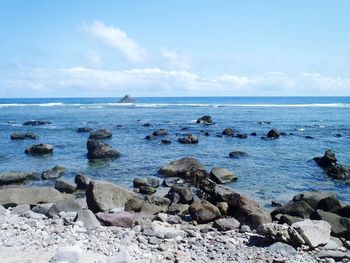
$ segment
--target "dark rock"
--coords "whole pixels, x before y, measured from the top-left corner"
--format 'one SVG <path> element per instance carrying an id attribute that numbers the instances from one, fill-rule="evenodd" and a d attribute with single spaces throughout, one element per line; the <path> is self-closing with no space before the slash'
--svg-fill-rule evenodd
<path id="1" fill-rule="evenodd" d="M 147 178 L 135 178 L 133 181 L 133 186 L 136 188 L 138 188 L 142 186 L 155 187 L 159 187 L 159 180 L 156 178 L 149 177 Z"/>
<path id="2" fill-rule="evenodd" d="M 65 172 L 66 169 L 64 167 L 58 166 L 56 166 L 51 169 L 44 171 L 41 175 L 42 179 L 46 180 L 49 179 L 53 179 L 61 177 Z"/>
<path id="3" fill-rule="evenodd" d="M 314 137 L 310 136 L 305 136 L 306 139 L 314 139 Z"/>
<path id="4" fill-rule="evenodd" d="M 148 135 L 143 139 L 148 140 L 153 140 L 157 139 L 157 136 L 152 135 Z"/>
<path id="5" fill-rule="evenodd" d="M 129 190 L 114 184 L 106 182 L 100 181 L 90 182 L 86 190 L 86 199 L 89 209 L 95 213 L 100 212 L 105 212 L 110 210 L 114 208 L 124 207 L 127 201 L 137 197 L 135 193 Z"/>
<path id="6" fill-rule="evenodd" d="M 18 140 L 31 139 L 36 140 L 40 137 L 33 133 L 18 133 L 14 132 L 16 133 L 12 133 L 10 137 L 11 140 Z"/>
<path id="7" fill-rule="evenodd" d="M 149 123 L 145 123 L 141 126 L 147 127 L 151 127 L 153 125 Z"/>
<path id="8" fill-rule="evenodd" d="M 58 201 L 57 203 L 53 204 L 53 205 L 48 211 L 48 215 L 49 217 L 53 217 L 60 214 L 60 212 L 77 212 L 82 209 L 82 208 L 81 204 L 77 201 L 73 199 L 68 199 L 66 200 Z"/>
<path id="9" fill-rule="evenodd" d="M 297 222 L 305 220 L 304 218 L 293 216 L 286 214 L 283 215 L 282 214 L 278 221 L 279 224 L 286 224 L 291 225 Z"/>
<path id="10" fill-rule="evenodd" d="M 6 185 L 11 184 L 24 182 L 25 181 L 38 179 L 38 175 L 36 173 L 32 173 L 14 172 L 3 172 L 5 173 L 0 173 L 0 185 Z"/>
<path id="11" fill-rule="evenodd" d="M 132 228 L 134 223 L 134 218 L 132 214 L 128 212 L 122 211 L 115 213 L 111 213 L 109 214 L 100 212 L 96 214 L 96 216 L 101 223 L 106 226 L 113 226 L 125 228 Z"/>
<path id="12" fill-rule="evenodd" d="M 170 140 L 166 140 L 165 139 L 161 140 L 161 143 L 164 144 L 171 144 L 171 141 Z"/>
<path id="13" fill-rule="evenodd" d="M 241 139 L 245 139 L 248 138 L 247 134 L 237 134 L 236 137 Z"/>
<path id="14" fill-rule="evenodd" d="M 337 134 L 336 133 L 335 137 L 339 138 L 343 136 L 341 134 Z"/>
<path id="15" fill-rule="evenodd" d="M 326 150 L 324 156 L 320 157 L 315 157 L 314 159 L 318 165 L 322 167 L 323 168 L 330 168 L 336 164 L 337 160 L 333 151 L 331 150 Z"/>
<path id="16" fill-rule="evenodd" d="M 90 182 L 90 179 L 87 177 L 83 175 L 79 174 L 78 173 L 75 177 L 75 180 L 74 180 L 76 184 L 78 189 L 85 190 L 87 186 Z"/>
<path id="17" fill-rule="evenodd" d="M 35 140 L 39 139 L 39 136 L 34 133 L 28 132 L 30 133 L 25 133 L 25 138 Z"/>
<path id="18" fill-rule="evenodd" d="M 220 231 L 228 231 L 236 229 L 238 229 L 240 225 L 240 222 L 234 218 L 222 218 L 214 221 L 213 226 L 215 228 Z"/>
<path id="19" fill-rule="evenodd" d="M 85 133 L 93 131 L 92 130 L 92 128 L 86 127 L 79 127 L 77 130 L 78 133 Z"/>
<path id="20" fill-rule="evenodd" d="M 178 177 L 171 177 L 169 178 L 165 178 L 162 184 L 162 185 L 166 187 L 170 187 L 177 183 L 180 184 L 182 184 L 184 182 L 183 179 L 182 179 Z"/>
<path id="21" fill-rule="evenodd" d="M 348 206 L 345 206 L 341 208 L 336 211 L 332 211 L 339 215 L 343 217 L 345 217 L 350 218 L 350 205 L 346 205 Z"/>
<path id="22" fill-rule="evenodd" d="M 232 158 L 237 159 L 242 157 L 246 157 L 249 155 L 245 152 L 241 151 L 233 151 L 229 153 L 229 157 Z"/>
<path id="23" fill-rule="evenodd" d="M 32 146 L 25 149 L 25 153 L 27 154 L 36 155 L 47 155 L 52 153 L 53 151 L 53 146 L 49 144 L 45 144 L 41 143 L 42 144 L 37 144 Z"/>
<path id="24" fill-rule="evenodd" d="M 346 180 L 350 179 L 350 168 L 340 164 L 337 164 L 331 167 L 332 168 L 327 169 L 327 175 L 332 178 L 339 180 Z"/>
<path id="25" fill-rule="evenodd" d="M 76 221 L 80 221 L 84 223 L 84 227 L 88 230 L 93 230 L 100 227 L 101 225 L 99 221 L 98 221 L 96 217 L 91 210 L 87 209 L 80 209 L 82 210 L 78 210 L 76 219 L 74 220 Z"/>
<path id="26" fill-rule="evenodd" d="M 191 135 L 193 134 L 189 135 L 188 135 L 184 137 L 178 139 L 179 142 L 183 144 L 197 144 L 198 142 L 199 141 L 197 136 L 195 135 Z"/>
<path id="27" fill-rule="evenodd" d="M 110 130 L 104 129 L 99 129 L 101 130 L 91 131 L 90 134 L 89 139 L 108 139 L 112 137 L 112 132 Z"/>
<path id="28" fill-rule="evenodd" d="M 178 185 L 176 184 L 172 186 L 168 194 L 175 193 L 177 193 L 180 197 L 180 198 L 179 202 L 183 204 L 191 204 L 193 201 L 194 196 L 193 195 L 190 189 L 184 185 Z"/>
<path id="29" fill-rule="evenodd" d="M 209 125 L 213 124 L 212 117 L 210 116 L 202 116 L 201 118 L 197 119 L 196 123 L 204 124 Z"/>
<path id="30" fill-rule="evenodd" d="M 350 219 L 345 217 L 342 217 L 334 213 L 328 212 L 321 210 L 316 210 L 316 211 L 313 215 L 312 219 L 319 220 L 323 220 L 327 222 L 331 225 L 331 235 L 337 237 L 343 237 L 349 240 L 350 236 Z"/>
<path id="31" fill-rule="evenodd" d="M 210 136 L 210 133 L 208 132 L 204 132 L 205 137 L 206 136 Z"/>
<path id="32" fill-rule="evenodd" d="M 55 183 L 55 189 L 56 189 L 61 192 L 68 193 L 73 193 L 75 190 L 76 189 L 76 185 L 69 181 L 64 179 L 57 179 Z"/>
<path id="33" fill-rule="evenodd" d="M 275 201 L 271 201 L 271 206 L 274 207 L 279 207 L 283 206 L 283 204 L 279 202 Z"/>
<path id="34" fill-rule="evenodd" d="M 234 173 L 229 170 L 224 168 L 215 167 L 211 170 L 210 175 L 210 179 L 217 183 L 223 184 L 231 182 L 238 179 Z"/>
<path id="35" fill-rule="evenodd" d="M 257 133 L 255 132 L 253 132 L 249 135 L 253 136 L 257 136 Z"/>
<path id="36" fill-rule="evenodd" d="M 172 204 L 168 207 L 167 212 L 168 214 L 172 215 L 176 215 L 183 216 L 188 215 L 189 204 L 183 204 L 177 203 L 179 204 Z"/>
<path id="37" fill-rule="evenodd" d="M 171 204 L 176 204 L 180 202 L 180 195 L 178 193 L 174 192 L 170 192 L 166 195 L 166 199 L 167 198 L 170 200 Z"/>
<path id="38" fill-rule="evenodd" d="M 271 129 L 267 134 L 267 138 L 274 139 L 275 139 L 279 138 L 280 134 L 276 129 Z"/>
<path id="39" fill-rule="evenodd" d="M 88 140 L 87 143 L 87 148 L 88 152 L 87 155 L 88 159 L 105 159 L 116 158 L 120 156 L 120 154 L 117 150 L 113 149 L 110 145 L 96 141 L 97 140 Z"/>
<path id="40" fill-rule="evenodd" d="M 38 126 L 51 124 L 51 122 L 39 120 L 29 120 L 31 121 L 27 121 L 22 124 L 25 126 Z"/>
<path id="41" fill-rule="evenodd" d="M 325 198 L 320 200 L 317 205 L 316 208 L 316 209 L 320 209 L 326 211 L 337 210 L 341 208 L 341 204 L 339 200 L 334 196 L 329 196 Z"/>
<path id="42" fill-rule="evenodd" d="M 270 214 L 265 210 L 264 209 L 257 206 L 251 205 L 243 205 L 239 207 L 234 211 L 234 216 L 241 224 L 245 224 L 250 226 L 250 227 L 255 229 L 259 227 L 262 224 L 273 222 L 272 221 Z"/>
<path id="43" fill-rule="evenodd" d="M 293 201 L 297 202 L 298 201 L 305 201 L 312 209 L 316 209 L 318 202 L 325 198 L 330 197 L 335 197 L 335 194 L 330 192 L 313 191 L 310 191 L 299 194 L 293 197 Z"/>
<path id="44" fill-rule="evenodd" d="M 199 202 L 194 202 L 188 209 L 188 211 L 192 219 L 196 221 L 201 224 L 210 222 L 215 220 L 221 217 L 221 214 L 218 208 L 209 202 L 204 200 L 203 200 Z"/>
<path id="45" fill-rule="evenodd" d="M 280 135 L 283 136 L 287 136 L 287 133 L 285 132 L 280 132 Z"/>
<path id="46" fill-rule="evenodd" d="M 168 135 L 168 131 L 165 129 L 160 129 L 156 131 L 154 131 L 152 135 L 155 136 L 164 136 Z"/>
<path id="47" fill-rule="evenodd" d="M 156 188 L 149 186 L 148 186 L 143 185 L 139 187 L 139 192 L 142 194 L 148 195 L 152 194 L 156 192 Z"/>
<path id="48" fill-rule="evenodd" d="M 120 99 L 119 103 L 135 103 L 135 100 L 133 98 L 132 99 L 130 95 L 125 95 L 124 97 Z"/>
<path id="49" fill-rule="evenodd" d="M 293 216 L 300 217 L 305 219 L 310 218 L 311 214 L 315 211 L 304 201 L 296 201 L 298 202 L 293 202 L 277 208 L 272 211 L 271 215 L 273 219 L 276 219 L 276 215 L 281 214 L 285 214 Z"/>
<path id="50" fill-rule="evenodd" d="M 231 128 L 227 128 L 223 130 L 222 134 L 225 136 L 234 136 L 235 135 L 235 131 Z"/>

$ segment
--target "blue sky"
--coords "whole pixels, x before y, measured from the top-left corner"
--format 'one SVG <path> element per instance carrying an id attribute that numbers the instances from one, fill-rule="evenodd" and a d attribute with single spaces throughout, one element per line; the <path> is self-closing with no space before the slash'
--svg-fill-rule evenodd
<path id="1" fill-rule="evenodd" d="M 350 1 L 332 1 L 297 0 L 283 1 L 206 1 L 186 0 L 168 1 L 80 1 L 56 0 L 50 1 L 0 0 L 0 97 L 47 97 L 120 96 L 127 93 L 137 96 L 277 96 L 300 95 L 350 95 Z"/>

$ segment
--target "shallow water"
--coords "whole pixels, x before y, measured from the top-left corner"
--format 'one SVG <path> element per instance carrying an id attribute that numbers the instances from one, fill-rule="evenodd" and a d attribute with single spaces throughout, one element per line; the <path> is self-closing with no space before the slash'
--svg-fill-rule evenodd
<path id="1" fill-rule="evenodd" d="M 134 177 L 155 175 L 160 167 L 172 160 L 187 156 L 193 156 L 202 161 L 209 170 L 214 166 L 225 167 L 235 172 L 240 180 L 227 185 L 256 199 L 267 206 L 272 200 L 285 201 L 301 191 L 315 189 L 333 191 L 344 201 L 350 202 L 350 187 L 345 182 L 330 180 L 312 160 L 314 156 L 322 155 L 326 149 L 333 149 L 340 163 L 350 164 L 350 97 L 312 98 L 303 98 L 138 98 L 135 105 L 121 105 L 116 103 L 117 99 L 0 99 L 0 171 L 35 171 L 39 172 L 57 165 L 64 165 L 70 172 L 66 177 L 73 177 L 75 171 L 81 171 L 93 178 L 109 180 L 130 187 Z M 107 128 L 113 130 L 113 138 L 105 141 L 120 151 L 122 155 L 119 159 L 100 163 L 90 163 L 86 157 L 86 142 L 89 134 L 75 132 L 76 128 L 86 126 L 94 128 Z M 32 144 L 42 142 L 55 145 L 53 156 L 43 157 L 32 157 L 24 154 L 24 149 Z M 228 126 L 248 134 L 257 131 L 258 137 L 250 136 L 246 139 L 218 137 L 214 136 Z M 173 142 L 169 145 L 161 145 L 160 140 L 146 141 L 144 137 L 159 128 L 166 128 L 170 134 L 165 137 Z M 37 133 L 41 138 L 37 141 L 11 141 L 9 136 L 14 131 L 23 132 L 31 131 Z M 183 145 L 178 143 L 176 133 L 192 133 L 199 136 L 199 143 L 195 145 Z M 293 134 L 271 141 L 260 139 L 272 128 Z M 22 126 L 23 121 L 37 119 L 51 121 L 52 125 L 32 127 Z M 195 120 L 202 115 L 211 115 L 216 125 L 209 126 L 194 124 Z M 229 151 L 240 150 L 248 153 L 249 157 L 238 159 L 228 159 Z M 271 121 L 271 124 L 258 125 L 258 121 Z M 50 184 L 50 181 L 39 181 L 34 184 Z M 153 126 L 148 128 L 141 125 L 150 122 Z M 201 131 L 209 131 L 210 136 L 206 137 Z M 305 139 L 306 135 L 314 136 L 314 139 Z M 342 134 L 341 139 L 334 136 L 338 133 Z"/>

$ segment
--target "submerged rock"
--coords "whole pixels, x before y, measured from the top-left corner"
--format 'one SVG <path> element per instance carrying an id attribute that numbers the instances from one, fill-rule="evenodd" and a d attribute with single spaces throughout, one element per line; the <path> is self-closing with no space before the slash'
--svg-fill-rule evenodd
<path id="1" fill-rule="evenodd" d="M 231 128 L 227 128 L 223 130 L 222 134 L 225 136 L 234 136 L 236 132 Z"/>
<path id="2" fill-rule="evenodd" d="M 323 168 L 330 168 L 336 164 L 337 162 L 337 158 L 336 160 L 335 153 L 331 150 L 326 150 L 324 156 L 320 157 L 314 157 L 314 159 L 318 165 L 322 167 Z"/>
<path id="3" fill-rule="evenodd" d="M 205 116 L 203 116 L 198 119 L 197 119 L 196 123 L 204 124 L 209 125 L 213 124 L 212 117 L 207 115 Z"/>
<path id="4" fill-rule="evenodd" d="M 34 155 L 47 155 L 52 153 L 53 151 L 53 146 L 49 144 L 45 144 L 41 143 L 42 144 L 37 144 L 29 147 L 25 149 L 25 153 L 27 154 Z"/>
<path id="5" fill-rule="evenodd" d="M 120 156 L 120 153 L 109 145 L 105 143 L 103 143 L 93 140 L 88 140 L 87 143 L 87 148 L 88 152 L 87 155 L 88 159 L 105 159 L 116 158 Z"/>
<path id="6" fill-rule="evenodd" d="M 104 129 L 98 129 L 100 130 L 92 131 L 90 133 L 89 139 L 108 139 L 112 137 L 112 132 L 110 130 Z"/>

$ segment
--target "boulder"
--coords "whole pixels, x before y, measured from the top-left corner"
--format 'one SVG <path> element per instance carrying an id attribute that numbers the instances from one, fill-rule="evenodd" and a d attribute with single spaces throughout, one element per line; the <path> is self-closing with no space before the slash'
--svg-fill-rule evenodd
<path id="1" fill-rule="evenodd" d="M 39 204 L 35 206 L 31 209 L 33 212 L 47 216 L 48 216 L 48 212 L 49 210 L 53 205 L 53 203 L 41 203 L 43 204 Z"/>
<path id="2" fill-rule="evenodd" d="M 75 177 L 75 182 L 77 186 L 77 188 L 81 190 L 85 190 L 87 186 L 90 182 L 90 179 L 87 177 L 83 175 L 79 174 L 78 173 Z"/>
<path id="3" fill-rule="evenodd" d="M 88 186 L 86 190 L 86 199 L 89 209 L 95 213 L 100 212 L 106 212 L 114 208 L 124 208 L 127 201 L 138 196 L 133 192 L 120 186 L 110 183 L 102 181 L 91 181 Z"/>
<path id="4" fill-rule="evenodd" d="M 337 163 L 337 158 L 336 160 L 335 153 L 331 150 L 326 150 L 324 156 L 320 157 L 315 157 L 314 159 L 318 165 L 322 167 L 323 168 L 329 168 L 333 166 Z"/>
<path id="5" fill-rule="evenodd" d="M 91 131 L 90 134 L 89 139 L 108 139 L 112 137 L 112 132 L 110 130 L 104 129 L 98 129 L 100 130 Z"/>
<path id="6" fill-rule="evenodd" d="M 227 215 L 228 213 L 229 206 L 228 203 L 224 202 L 218 202 L 217 204 L 216 202 L 216 206 L 217 206 L 219 210 L 222 215 Z"/>
<path id="7" fill-rule="evenodd" d="M 22 215 L 23 215 L 29 211 L 30 211 L 30 205 L 26 204 L 21 204 L 23 205 L 18 205 L 12 209 L 11 214 Z"/>
<path id="8" fill-rule="evenodd" d="M 51 124 L 52 123 L 48 121 L 36 120 L 29 120 L 31 121 L 27 121 L 22 124 L 25 126 L 38 126 Z"/>
<path id="9" fill-rule="evenodd" d="M 326 211 L 337 210 L 341 208 L 342 206 L 339 200 L 333 195 L 322 199 L 319 201 L 316 207 L 316 209 L 320 209 Z"/>
<path id="10" fill-rule="evenodd" d="M 252 228 L 256 229 L 257 228 L 262 224 L 270 223 L 272 220 L 270 214 L 264 209 L 256 206 L 248 205 L 244 205 L 237 208 L 234 213 L 234 217 L 242 224 L 248 225 Z"/>
<path id="11" fill-rule="evenodd" d="M 292 246 L 285 243 L 280 242 L 276 242 L 268 247 L 268 249 L 270 252 L 279 254 L 284 257 L 288 258 L 293 256 L 297 254 L 297 253 L 296 249 Z"/>
<path id="12" fill-rule="evenodd" d="M 191 135 L 188 135 L 184 137 L 178 139 L 178 141 L 182 144 L 197 144 L 198 142 L 199 141 L 197 136 L 195 135 L 189 134 Z"/>
<path id="13" fill-rule="evenodd" d="M 196 123 L 204 124 L 209 125 L 213 124 L 212 117 L 207 115 L 205 116 L 203 116 L 198 119 L 197 119 Z"/>
<path id="14" fill-rule="evenodd" d="M 238 229 L 240 225 L 240 222 L 234 218 L 221 218 L 216 220 L 215 220 L 213 224 L 213 227 L 220 231 L 228 231 L 236 229 Z"/>
<path id="15" fill-rule="evenodd" d="M 286 243 L 293 246 L 294 247 L 298 247 L 306 243 L 303 239 L 295 229 L 290 226 L 284 224 L 284 225 L 279 224 L 275 223 L 265 223 L 267 224 L 263 224 L 258 227 L 257 232 L 261 235 L 265 236 L 275 241 Z"/>
<path id="16" fill-rule="evenodd" d="M 267 138 L 274 139 L 276 139 L 280 137 L 280 133 L 275 129 L 271 129 L 267 134 Z"/>
<path id="17" fill-rule="evenodd" d="M 286 214 L 284 214 L 280 216 L 278 222 L 279 224 L 283 224 L 292 225 L 292 224 L 297 222 L 302 221 L 305 219 L 300 217 L 294 216 L 293 216 Z M 276 219 L 278 216 L 277 214 Z"/>
<path id="18" fill-rule="evenodd" d="M 238 159 L 242 157 L 246 157 L 249 155 L 245 152 L 241 151 L 233 151 L 229 153 L 229 157 L 231 158 Z"/>
<path id="19" fill-rule="evenodd" d="M 42 179 L 46 180 L 49 179 L 53 179 L 61 177 L 65 172 L 67 170 L 64 167 L 60 166 L 56 166 L 51 169 L 44 171 L 41 175 Z"/>
<path id="20" fill-rule="evenodd" d="M 0 189 L 0 205 L 4 205 L 5 207 L 18 205 L 21 204 L 26 204 L 35 205 L 41 203 L 54 203 L 69 197 L 61 193 L 55 189 L 51 187 L 17 187 L 15 188 L 10 188 Z"/>
<path id="21" fill-rule="evenodd" d="M 233 172 L 229 170 L 224 168 L 215 167 L 211 169 L 210 175 L 210 179 L 211 179 L 217 183 L 223 184 L 231 182 L 237 180 L 238 178 Z"/>
<path id="22" fill-rule="evenodd" d="M 138 188 L 142 186 L 155 187 L 159 187 L 159 180 L 156 178 L 150 177 L 146 177 L 148 178 L 135 178 L 133 181 L 133 186 L 136 188 Z"/>
<path id="23" fill-rule="evenodd" d="M 87 143 L 87 148 L 88 152 L 87 155 L 88 159 L 107 159 L 116 158 L 120 156 L 120 153 L 109 145 L 104 143 L 99 142 L 95 140 L 88 140 Z"/>
<path id="24" fill-rule="evenodd" d="M 348 206 L 345 206 L 335 211 L 332 211 L 339 215 L 343 217 L 345 217 L 350 218 L 350 205 L 346 205 Z"/>
<path id="25" fill-rule="evenodd" d="M 330 192 L 314 191 L 309 191 L 301 194 L 299 194 L 293 197 L 293 201 L 303 201 L 307 203 L 312 209 L 316 209 L 318 202 L 325 198 L 330 197 L 335 197 L 335 194 Z"/>
<path id="26" fill-rule="evenodd" d="M 154 187 L 148 186 L 142 185 L 144 186 L 140 186 L 139 189 L 139 193 L 143 194 L 148 195 L 154 194 L 156 192 L 156 188 Z"/>
<path id="27" fill-rule="evenodd" d="M 38 175 L 35 173 L 14 172 L 13 172 L 2 172 L 4 173 L 0 173 L 0 185 L 6 185 L 10 184 L 19 183 L 30 180 L 34 180 L 38 179 Z"/>
<path id="28" fill-rule="evenodd" d="M 125 228 L 132 228 L 134 224 L 134 218 L 132 214 L 128 212 L 122 211 L 115 213 L 111 213 L 109 214 L 100 212 L 96 214 L 96 216 L 101 223 L 106 226 L 113 226 Z"/>
<path id="29" fill-rule="evenodd" d="M 164 136 L 168 135 L 168 131 L 165 129 L 160 129 L 158 130 L 153 132 L 152 135 L 155 136 Z"/>
<path id="30" fill-rule="evenodd" d="M 33 145 L 25 149 L 25 153 L 27 154 L 34 155 L 47 155 L 52 153 L 53 151 L 53 146 L 49 144 L 46 144 L 43 143 L 39 144 Z"/>
<path id="31" fill-rule="evenodd" d="M 166 207 L 170 205 L 171 201 L 167 198 L 155 195 L 152 195 L 150 199 L 150 203 L 151 203 L 158 206 L 166 206 Z"/>
<path id="32" fill-rule="evenodd" d="M 68 200 L 63 200 L 59 201 L 52 205 L 48 211 L 47 215 L 50 217 L 53 217 L 58 215 L 62 212 L 77 212 L 82 209 L 82 207 L 80 203 L 76 200 L 72 199 L 66 199 Z"/>
<path id="33" fill-rule="evenodd" d="M 87 133 L 92 131 L 92 128 L 88 127 L 79 127 L 76 131 L 79 133 Z"/>
<path id="34" fill-rule="evenodd" d="M 236 132 L 231 128 L 227 128 L 223 130 L 222 134 L 225 136 L 234 136 Z"/>
<path id="35" fill-rule="evenodd" d="M 57 179 L 55 183 L 55 189 L 56 189 L 61 192 L 68 193 L 73 193 L 75 190 L 76 189 L 76 185 L 69 181 L 65 179 Z"/>
<path id="36" fill-rule="evenodd" d="M 193 195 L 191 190 L 187 186 L 183 185 L 180 185 L 174 184 L 169 191 L 168 196 L 169 196 L 173 193 L 174 193 L 178 194 L 180 198 L 179 202 L 183 204 L 191 204 L 193 201 L 194 196 Z"/>
<path id="37" fill-rule="evenodd" d="M 31 133 L 19 133 L 15 132 L 10 135 L 10 139 L 13 140 L 18 140 L 31 139 L 35 140 L 39 139 L 39 136 L 35 135 L 37 134 Z"/>
<path id="38" fill-rule="evenodd" d="M 292 216 L 300 217 L 306 219 L 306 218 L 310 218 L 311 214 L 315 211 L 304 201 L 298 201 L 296 202 L 292 202 L 282 206 L 275 209 L 271 212 L 272 219 L 276 219 L 276 215 L 281 214 L 286 214 Z"/>
<path id="39" fill-rule="evenodd" d="M 137 213 L 137 217 L 149 217 L 153 218 L 155 214 L 161 212 L 166 209 L 164 206 L 160 206 L 146 202 L 138 198 L 133 198 L 128 200 L 125 204 L 125 211 Z"/>
<path id="40" fill-rule="evenodd" d="M 331 235 L 337 237 L 343 237 L 349 239 L 350 237 L 350 219 L 345 217 L 342 217 L 334 213 L 328 212 L 321 210 L 316 210 L 316 211 L 313 215 L 312 219 L 325 221 L 329 223 L 331 227 Z"/>
<path id="41" fill-rule="evenodd" d="M 326 170 L 328 176 L 334 179 L 341 180 L 349 180 L 350 178 L 350 168 L 344 165 L 338 164 L 337 164 Z"/>
<path id="42" fill-rule="evenodd" d="M 196 221 L 201 224 L 210 222 L 215 220 L 221 217 L 221 214 L 218 208 L 209 202 L 204 200 L 199 201 L 201 202 L 194 202 L 188 209 L 188 211 L 192 219 Z"/>
<path id="43" fill-rule="evenodd" d="M 120 99 L 119 103 L 135 103 L 135 100 L 133 98 L 132 99 L 130 95 L 125 95 L 124 97 Z"/>
<path id="44" fill-rule="evenodd" d="M 294 223 L 292 226 L 299 234 L 304 240 L 306 244 L 312 248 L 314 248 L 320 245 L 325 245 L 330 240 L 331 226 L 328 222 L 324 221 L 320 221 L 307 219 L 307 220 L 302 221 Z"/>
<path id="45" fill-rule="evenodd" d="M 79 221 L 83 222 L 84 226 L 87 230 L 93 230 L 100 227 L 101 225 L 99 221 L 98 221 L 96 217 L 91 210 L 87 209 L 82 209 L 77 211 L 77 216 L 75 219 L 75 221 Z"/>

